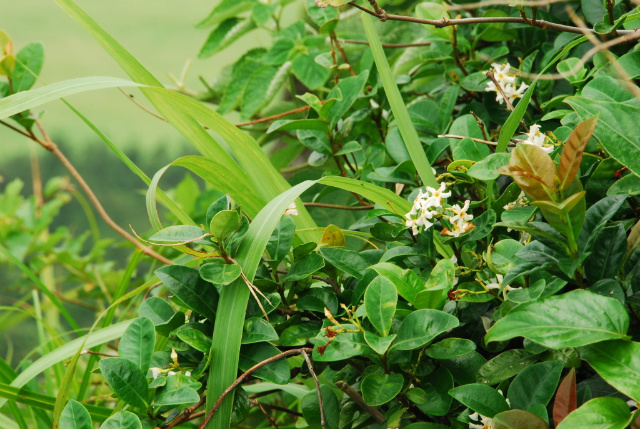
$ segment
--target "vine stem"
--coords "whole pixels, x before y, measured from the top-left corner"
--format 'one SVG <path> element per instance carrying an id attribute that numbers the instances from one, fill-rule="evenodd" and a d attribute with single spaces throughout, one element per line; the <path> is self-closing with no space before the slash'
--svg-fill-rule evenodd
<path id="1" fill-rule="evenodd" d="M 206 425 L 211 419 L 226 397 L 247 378 L 254 372 L 264 366 L 276 361 L 303 353 L 312 352 L 312 348 L 301 348 L 297 349 L 291 349 L 269 358 L 257 364 L 250 368 L 236 379 L 221 395 L 216 401 L 211 409 L 206 415 L 204 420 L 198 428 L 199 429 L 204 429 Z"/>

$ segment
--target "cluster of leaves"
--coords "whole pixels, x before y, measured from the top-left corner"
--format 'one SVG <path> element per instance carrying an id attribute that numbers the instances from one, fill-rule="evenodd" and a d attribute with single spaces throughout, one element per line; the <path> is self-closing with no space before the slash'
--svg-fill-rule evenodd
<path id="1" fill-rule="evenodd" d="M 498 22 L 438 27 L 386 20 L 383 41 L 406 46 L 383 52 L 370 17 L 360 18 L 352 6 L 322 8 L 306 1 L 304 20 L 285 27 L 281 18 L 288 2 L 224 1 L 199 26 L 213 28 L 200 57 L 213 55 L 257 27 L 274 35 L 270 49 L 252 49 L 211 83 L 200 99 L 214 103 L 222 114 L 237 109 L 250 131 L 244 135 L 210 111 L 170 94 L 171 106 L 149 97 L 169 121 L 179 107 L 226 139 L 247 175 L 207 155 L 176 161 L 227 195 L 213 201 L 198 223 L 172 209 L 183 224 L 162 228 L 154 201 L 163 169 L 151 183 L 147 202 L 155 232 L 148 241 L 184 253 L 180 263 L 159 268 L 153 275 L 162 283 L 136 308 L 138 317 L 119 326 L 118 356 L 99 360 L 100 375 L 119 402 L 114 408 L 66 401 L 64 388 L 54 407 L 54 424 L 85 429 L 117 410 L 101 428 L 190 427 L 191 422 L 217 428 L 231 425 L 349 429 L 387 427 L 417 429 L 468 428 L 624 428 L 638 423 L 640 357 L 637 317 L 640 306 L 639 140 L 634 128 L 640 107 L 634 80 L 640 76 L 640 55 L 622 43 L 605 52 L 586 36 L 548 32 L 534 25 Z M 640 14 L 624 1 L 597 6 L 586 0 L 573 4 L 600 35 L 636 26 Z M 507 61 L 530 85 L 511 111 L 497 101 L 485 72 Z M 471 221 L 460 234 L 450 234 L 455 221 L 444 215 L 415 229 L 406 216 L 424 195 L 433 195 L 443 183 L 449 200 L 430 198 L 430 206 L 456 207 L 457 217 Z M 562 5 L 552 4 L 536 9 L 492 6 L 473 9 L 475 15 L 491 18 L 527 16 L 573 25 Z M 445 21 L 452 16 L 441 3 L 382 3 L 387 12 Z M 551 153 L 514 135 L 521 124 L 523 134 L 541 122 Z M 58 0 L 113 52 L 120 50 L 67 0 Z M 137 82 L 154 86 L 150 79 L 114 53 Z M 241 180 L 269 193 L 248 196 L 239 189 Z M 527 79 L 528 74 L 556 69 L 557 79 Z M 290 175 L 287 185 L 272 179 L 273 166 Z M 256 148 L 252 134 L 265 152 L 242 154 L 246 147 Z M 0 395 L 15 400 L 15 392 L 5 389 Z M 314 203 L 309 216 L 302 201 Z"/>

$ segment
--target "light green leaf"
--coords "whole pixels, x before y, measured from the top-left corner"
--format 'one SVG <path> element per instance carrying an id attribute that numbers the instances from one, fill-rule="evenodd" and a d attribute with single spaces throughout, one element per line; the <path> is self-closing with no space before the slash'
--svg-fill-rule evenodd
<path id="1" fill-rule="evenodd" d="M 619 391 L 640 402 L 640 343 L 620 340 L 615 340 L 587 346 L 579 349 L 580 356 L 590 364 L 606 382 L 612 385 Z"/>
<path id="2" fill-rule="evenodd" d="M 62 412 L 60 420 L 61 427 L 68 429 L 92 429 L 92 423 L 90 415 L 83 405 L 72 399 L 66 405 Z"/>
<path id="3" fill-rule="evenodd" d="M 497 414 L 511 409 L 503 396 L 496 390 L 488 386 L 481 384 L 467 384 L 450 390 L 449 394 L 454 398 L 472 410 L 486 417 L 492 418 Z"/>
<path id="4" fill-rule="evenodd" d="M 624 339 L 629 325 L 629 316 L 623 305 L 616 300 L 604 297 L 585 290 L 576 290 L 565 294 L 522 304 L 513 309 L 490 329 L 485 338 L 486 342 L 497 341 L 502 341 L 521 336 L 552 349 L 556 349 L 568 347 L 577 347 L 612 339 Z"/>
<path id="5" fill-rule="evenodd" d="M 397 301 L 397 292 L 394 283 L 390 280 L 382 276 L 378 276 L 368 285 L 364 297 L 364 303 L 368 318 L 371 323 L 383 337 L 387 336 L 391 327 L 392 321 L 395 314 Z"/>
<path id="6" fill-rule="evenodd" d="M 220 262 L 214 262 L 203 264 L 200 268 L 200 274 L 201 278 L 211 283 L 221 285 L 228 285 L 238 278 L 242 274 L 242 269 L 239 265 L 233 264 L 227 264 L 221 260 L 215 260 Z"/>
<path id="7" fill-rule="evenodd" d="M 534 364 L 523 369 L 510 384 L 507 397 L 510 401 L 511 407 L 515 409 L 530 410 L 534 405 L 539 404 L 547 405 L 557 390 L 564 365 L 562 361 L 549 361 Z"/>
<path id="8" fill-rule="evenodd" d="M 134 319 L 122 336 L 118 349 L 119 356 L 129 360 L 137 366 L 144 375 L 149 368 L 155 346 L 155 330 L 153 322 L 148 317 L 138 317 L 140 318 Z"/>
<path id="9" fill-rule="evenodd" d="M 590 400 L 579 408 L 568 415 L 557 427 L 557 429 L 626 429 L 631 422 L 631 414 L 628 406 L 623 400 L 613 397 L 601 397 Z"/>
<path id="10" fill-rule="evenodd" d="M 361 387 L 364 401 L 369 405 L 374 406 L 380 406 L 390 401 L 398 395 L 402 389 L 404 382 L 404 377 L 400 374 L 390 373 L 392 374 L 369 374 L 362 380 Z"/>
<path id="11" fill-rule="evenodd" d="M 122 411 L 115 414 L 105 421 L 100 427 L 100 429 L 142 429 L 142 425 L 138 417 L 134 414 L 130 412 L 126 411 Z"/>
<path id="12" fill-rule="evenodd" d="M 240 37 L 256 28 L 256 25 L 254 21 L 250 19 L 244 19 L 235 17 L 231 17 L 223 22 L 210 33 L 198 56 L 200 59 L 207 58 L 227 47 Z"/>
<path id="13" fill-rule="evenodd" d="M 515 409 L 502 412 L 494 416 L 494 429 L 550 429 L 550 426 L 546 422 L 536 415 L 530 412 Z"/>
<path id="14" fill-rule="evenodd" d="M 366 342 L 374 351 L 380 355 L 384 355 L 393 341 L 397 336 L 394 334 L 383 337 L 381 337 L 373 333 L 374 332 L 365 331 L 363 336 Z"/>
<path id="15" fill-rule="evenodd" d="M 278 341 L 278 335 L 272 325 L 264 319 L 257 317 L 252 317 L 245 321 L 242 339 L 242 344 L 249 344 L 261 342 L 274 341 Z"/>
<path id="16" fill-rule="evenodd" d="M 476 350 L 476 344 L 471 340 L 460 338 L 447 338 L 432 345 L 426 350 L 425 354 L 434 359 L 450 359 L 468 354 Z"/>

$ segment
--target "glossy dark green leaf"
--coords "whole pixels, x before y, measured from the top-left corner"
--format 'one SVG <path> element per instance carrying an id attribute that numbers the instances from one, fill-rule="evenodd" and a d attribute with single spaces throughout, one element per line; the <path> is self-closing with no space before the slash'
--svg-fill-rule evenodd
<path id="1" fill-rule="evenodd" d="M 510 385 L 507 396 L 510 401 L 511 407 L 515 409 L 528 410 L 536 404 L 540 404 L 547 405 L 557 390 L 564 364 L 560 361 L 551 361 L 533 364 L 522 370 L 515 378 Z"/>
<path id="2" fill-rule="evenodd" d="M 458 357 L 440 361 L 439 363 L 445 368 L 449 369 L 455 380 L 458 384 L 466 384 L 475 383 L 477 372 L 487 360 L 482 355 L 475 351 Z"/>
<path id="3" fill-rule="evenodd" d="M 221 285 L 228 285 L 240 277 L 242 270 L 241 266 L 236 264 L 228 264 L 221 260 L 217 259 L 213 262 L 204 264 L 200 267 L 200 277 L 205 280 L 211 283 Z"/>
<path id="4" fill-rule="evenodd" d="M 282 261 L 290 250 L 295 232 L 295 223 L 291 216 L 283 216 L 270 238 L 266 248 L 267 253 L 272 261 Z"/>
<path id="5" fill-rule="evenodd" d="M 502 341 L 521 336 L 550 348 L 577 347 L 612 339 L 625 339 L 629 323 L 629 317 L 625 308 L 616 300 L 604 297 L 585 290 L 576 290 L 565 294 L 522 304 L 512 310 L 492 327 L 485 337 L 485 341 Z"/>
<path id="6" fill-rule="evenodd" d="M 321 328 L 320 324 L 307 322 L 305 323 L 300 323 L 289 327 L 283 330 L 280 335 L 279 342 L 282 346 L 286 346 L 290 347 L 295 346 L 301 346 L 309 343 L 309 340 L 317 336 Z"/>
<path id="7" fill-rule="evenodd" d="M 358 332 L 347 332 L 336 335 L 330 343 L 328 338 L 325 334 L 325 330 L 322 330 L 312 341 L 314 345 L 313 356 L 313 361 L 328 362 L 342 360 L 357 356 L 364 355 L 368 353 L 374 353 L 365 341 L 362 333 Z M 357 329 L 356 325 L 346 324 L 341 325 L 346 329 L 353 330 Z"/>
<path id="8" fill-rule="evenodd" d="M 398 330 L 396 339 L 392 346 L 392 350 L 411 350 L 422 346 L 430 342 L 440 334 L 459 325 L 459 320 L 455 317 L 442 311 L 429 309 L 422 309 L 410 313 L 403 321 Z"/>
<path id="9" fill-rule="evenodd" d="M 127 359 L 121 358 L 107 358 L 100 361 L 99 366 L 102 374 L 109 386 L 120 399 L 134 407 L 146 409 L 148 405 L 149 390 L 145 377 L 137 366 L 132 362 Z"/>
<path id="10" fill-rule="evenodd" d="M 589 290 L 600 295 L 607 297 L 613 298 L 617 300 L 623 304 L 625 303 L 625 292 L 621 286 L 619 281 L 611 278 L 601 280 L 589 287 Z"/>
<path id="11" fill-rule="evenodd" d="M 391 344 L 396 337 L 396 335 L 394 334 L 383 337 L 381 337 L 372 332 L 366 331 L 364 333 L 364 338 L 366 342 L 374 351 L 380 355 L 385 354 Z"/>
<path id="12" fill-rule="evenodd" d="M 496 390 L 486 385 L 480 384 L 469 384 L 450 389 L 449 394 L 458 401 L 472 410 L 486 417 L 492 418 L 497 414 L 509 410 L 510 408 L 504 397 Z"/>
<path id="13" fill-rule="evenodd" d="M 319 254 L 314 252 L 304 256 L 295 262 L 287 274 L 283 279 L 285 281 L 297 281 L 302 280 L 324 267 L 325 263 L 323 259 Z"/>
<path id="14" fill-rule="evenodd" d="M 370 264 L 362 255 L 354 251 L 343 248 L 333 247 L 325 247 L 320 249 L 320 253 L 325 259 L 327 261 L 337 268 L 349 274 L 358 279 L 361 279 Z"/>
<path id="15" fill-rule="evenodd" d="M 408 269 L 404 270 L 394 264 L 384 262 L 369 267 L 374 270 L 379 274 L 387 278 L 393 282 L 396 287 L 398 294 L 410 303 L 413 304 L 417 294 L 424 289 L 424 283 L 416 274 L 416 273 Z"/>
<path id="16" fill-rule="evenodd" d="M 448 293 L 453 287 L 455 279 L 455 267 L 453 263 L 450 259 L 441 259 L 432 270 L 428 279 L 424 286 L 424 290 L 419 292 L 416 296 L 413 303 L 415 307 L 419 309 L 428 308 L 441 310 L 447 300 Z"/>
<path id="17" fill-rule="evenodd" d="M 67 429 L 92 429 L 93 427 L 91 418 L 88 412 L 82 404 L 72 399 L 65 406 L 60 417 L 60 427 Z"/>
<path id="18" fill-rule="evenodd" d="M 420 410 L 428 415 L 441 416 L 446 416 L 452 404 L 453 398 L 448 392 L 454 387 L 454 382 L 451 373 L 445 368 L 441 368 L 429 375 L 427 382 L 423 383 L 424 391 L 424 399 L 423 403 L 417 405 Z"/>
<path id="19" fill-rule="evenodd" d="M 176 313 L 168 302 L 158 297 L 150 297 L 141 303 L 138 309 L 138 315 L 142 317 L 146 317 L 152 320 L 157 332 L 163 336 L 167 336 L 175 329 L 185 323 L 185 315 L 181 312 Z"/>
<path id="20" fill-rule="evenodd" d="M 404 382 L 404 377 L 400 374 L 395 374 L 369 374 L 362 380 L 361 387 L 363 398 L 368 405 L 375 406 L 380 406 L 390 401 L 398 395 L 402 389 Z"/>
<path id="21" fill-rule="evenodd" d="M 130 412 L 126 411 L 120 411 L 107 419 L 100 427 L 100 429 L 142 429 L 142 425 L 139 418 L 134 414 Z"/>
<path id="22" fill-rule="evenodd" d="M 601 397 L 590 400 L 579 408 L 568 415 L 557 427 L 557 429 L 626 429 L 631 422 L 631 414 L 628 406 L 623 400 L 613 397 Z"/>
<path id="23" fill-rule="evenodd" d="M 218 294 L 215 287 L 201 279 L 198 270 L 188 267 L 180 265 L 174 265 L 160 268 L 154 272 L 172 294 L 176 296 L 189 308 L 206 317 L 211 320 L 215 320 L 215 315 L 218 299 Z"/>
<path id="24" fill-rule="evenodd" d="M 272 325 L 264 319 L 257 317 L 247 318 L 245 322 L 242 340 L 242 344 L 250 344 L 259 342 L 274 341 L 278 341 L 278 336 Z"/>
<path id="25" fill-rule="evenodd" d="M 14 93 L 29 90 L 35 84 L 37 77 L 41 72 L 44 60 L 44 47 L 42 43 L 38 42 L 32 42 L 21 49 L 16 55 L 17 60 L 12 75 L 12 88 Z"/>
<path id="26" fill-rule="evenodd" d="M 495 415 L 493 419 L 494 429 L 550 429 L 550 426 L 546 422 L 536 415 L 526 411 L 513 409 L 515 410 L 509 410 Z"/>
<path id="27" fill-rule="evenodd" d="M 368 319 L 371 323 L 383 337 L 388 335 L 396 309 L 397 299 L 397 293 L 396 288 L 392 281 L 382 276 L 378 276 L 369 284 L 364 296 L 364 301 Z"/>
<path id="28" fill-rule="evenodd" d="M 214 216 L 219 212 L 223 210 L 229 210 L 229 202 L 230 198 L 226 195 L 223 196 L 211 203 L 207 209 L 206 216 L 206 224 L 209 225 Z"/>
<path id="29" fill-rule="evenodd" d="M 428 348 L 426 349 L 425 354 L 432 358 L 441 360 L 444 359 L 449 359 L 465 355 L 476 350 L 476 345 L 472 340 L 461 338 L 448 338 L 433 344 Z"/>
<path id="30" fill-rule="evenodd" d="M 141 317 L 134 320 L 128 327 L 121 338 L 118 349 L 119 356 L 129 360 L 135 364 L 141 371 L 144 375 L 149 368 L 152 356 L 155 346 L 155 330 L 153 322 L 148 317 Z"/>
<path id="31" fill-rule="evenodd" d="M 238 367 L 243 371 L 247 370 L 258 363 L 262 361 L 281 353 L 276 347 L 268 343 L 259 343 L 242 346 L 240 356 Z M 285 384 L 289 382 L 291 376 L 289 366 L 285 359 L 281 359 L 260 368 L 252 374 L 256 377 L 277 384 Z"/>
<path id="32" fill-rule="evenodd" d="M 334 392 L 329 386 L 322 384 L 320 388 L 326 422 L 327 429 L 338 429 L 340 410 L 340 404 Z M 302 400 L 301 406 L 304 417 L 307 422 L 315 427 L 320 427 L 321 421 L 321 415 L 317 390 L 313 390 L 305 395 Z"/>
<path id="33" fill-rule="evenodd" d="M 488 181 L 497 179 L 500 175 L 496 170 L 504 166 L 508 165 L 509 161 L 510 155 L 506 153 L 494 153 L 476 163 L 468 170 L 467 174 L 475 179 L 483 181 Z"/>
<path id="34" fill-rule="evenodd" d="M 618 390 L 635 400 L 640 402 L 640 343 L 628 341 L 615 340 L 587 346 L 579 349 L 580 356 L 590 364 L 606 382 L 613 386 Z"/>
<path id="35" fill-rule="evenodd" d="M 250 411 L 251 407 L 251 401 L 247 393 L 242 387 L 237 387 L 234 392 L 234 397 L 231 420 L 231 427 L 238 425 L 247 417 Z"/>
<path id="36" fill-rule="evenodd" d="M 336 98 L 342 98 L 333 107 L 329 112 L 328 119 L 329 119 L 330 129 L 334 127 L 339 119 L 341 119 L 353 104 L 363 89 L 369 74 L 368 70 L 364 70 L 359 75 L 340 80 L 338 84 L 331 90 L 327 96 L 327 99 Z"/>
<path id="37" fill-rule="evenodd" d="M 597 236 L 591 254 L 584 264 L 584 271 L 589 281 L 594 283 L 603 279 L 613 279 L 620 268 L 624 260 L 627 251 L 626 234 L 625 228 L 621 223 L 616 226 L 603 228 Z"/>
<path id="38" fill-rule="evenodd" d="M 528 352 L 522 349 L 514 349 L 503 352 L 485 363 L 479 370 L 477 376 L 477 382 L 489 385 L 497 384 L 512 377 L 517 374 L 528 366 L 539 360 L 539 357 Z"/>
<path id="39" fill-rule="evenodd" d="M 174 334 L 181 340 L 195 349 L 203 353 L 209 353 L 211 348 L 211 334 L 212 336 L 211 328 L 207 329 L 201 323 L 187 323 L 174 331 Z"/>

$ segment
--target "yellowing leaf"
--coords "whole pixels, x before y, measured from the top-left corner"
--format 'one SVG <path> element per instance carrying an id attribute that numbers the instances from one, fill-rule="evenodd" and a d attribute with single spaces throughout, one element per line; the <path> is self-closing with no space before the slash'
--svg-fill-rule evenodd
<path id="1" fill-rule="evenodd" d="M 321 244 L 325 244 L 329 247 L 345 247 L 345 236 L 343 232 L 340 228 L 332 224 L 327 226 L 322 235 Z"/>

